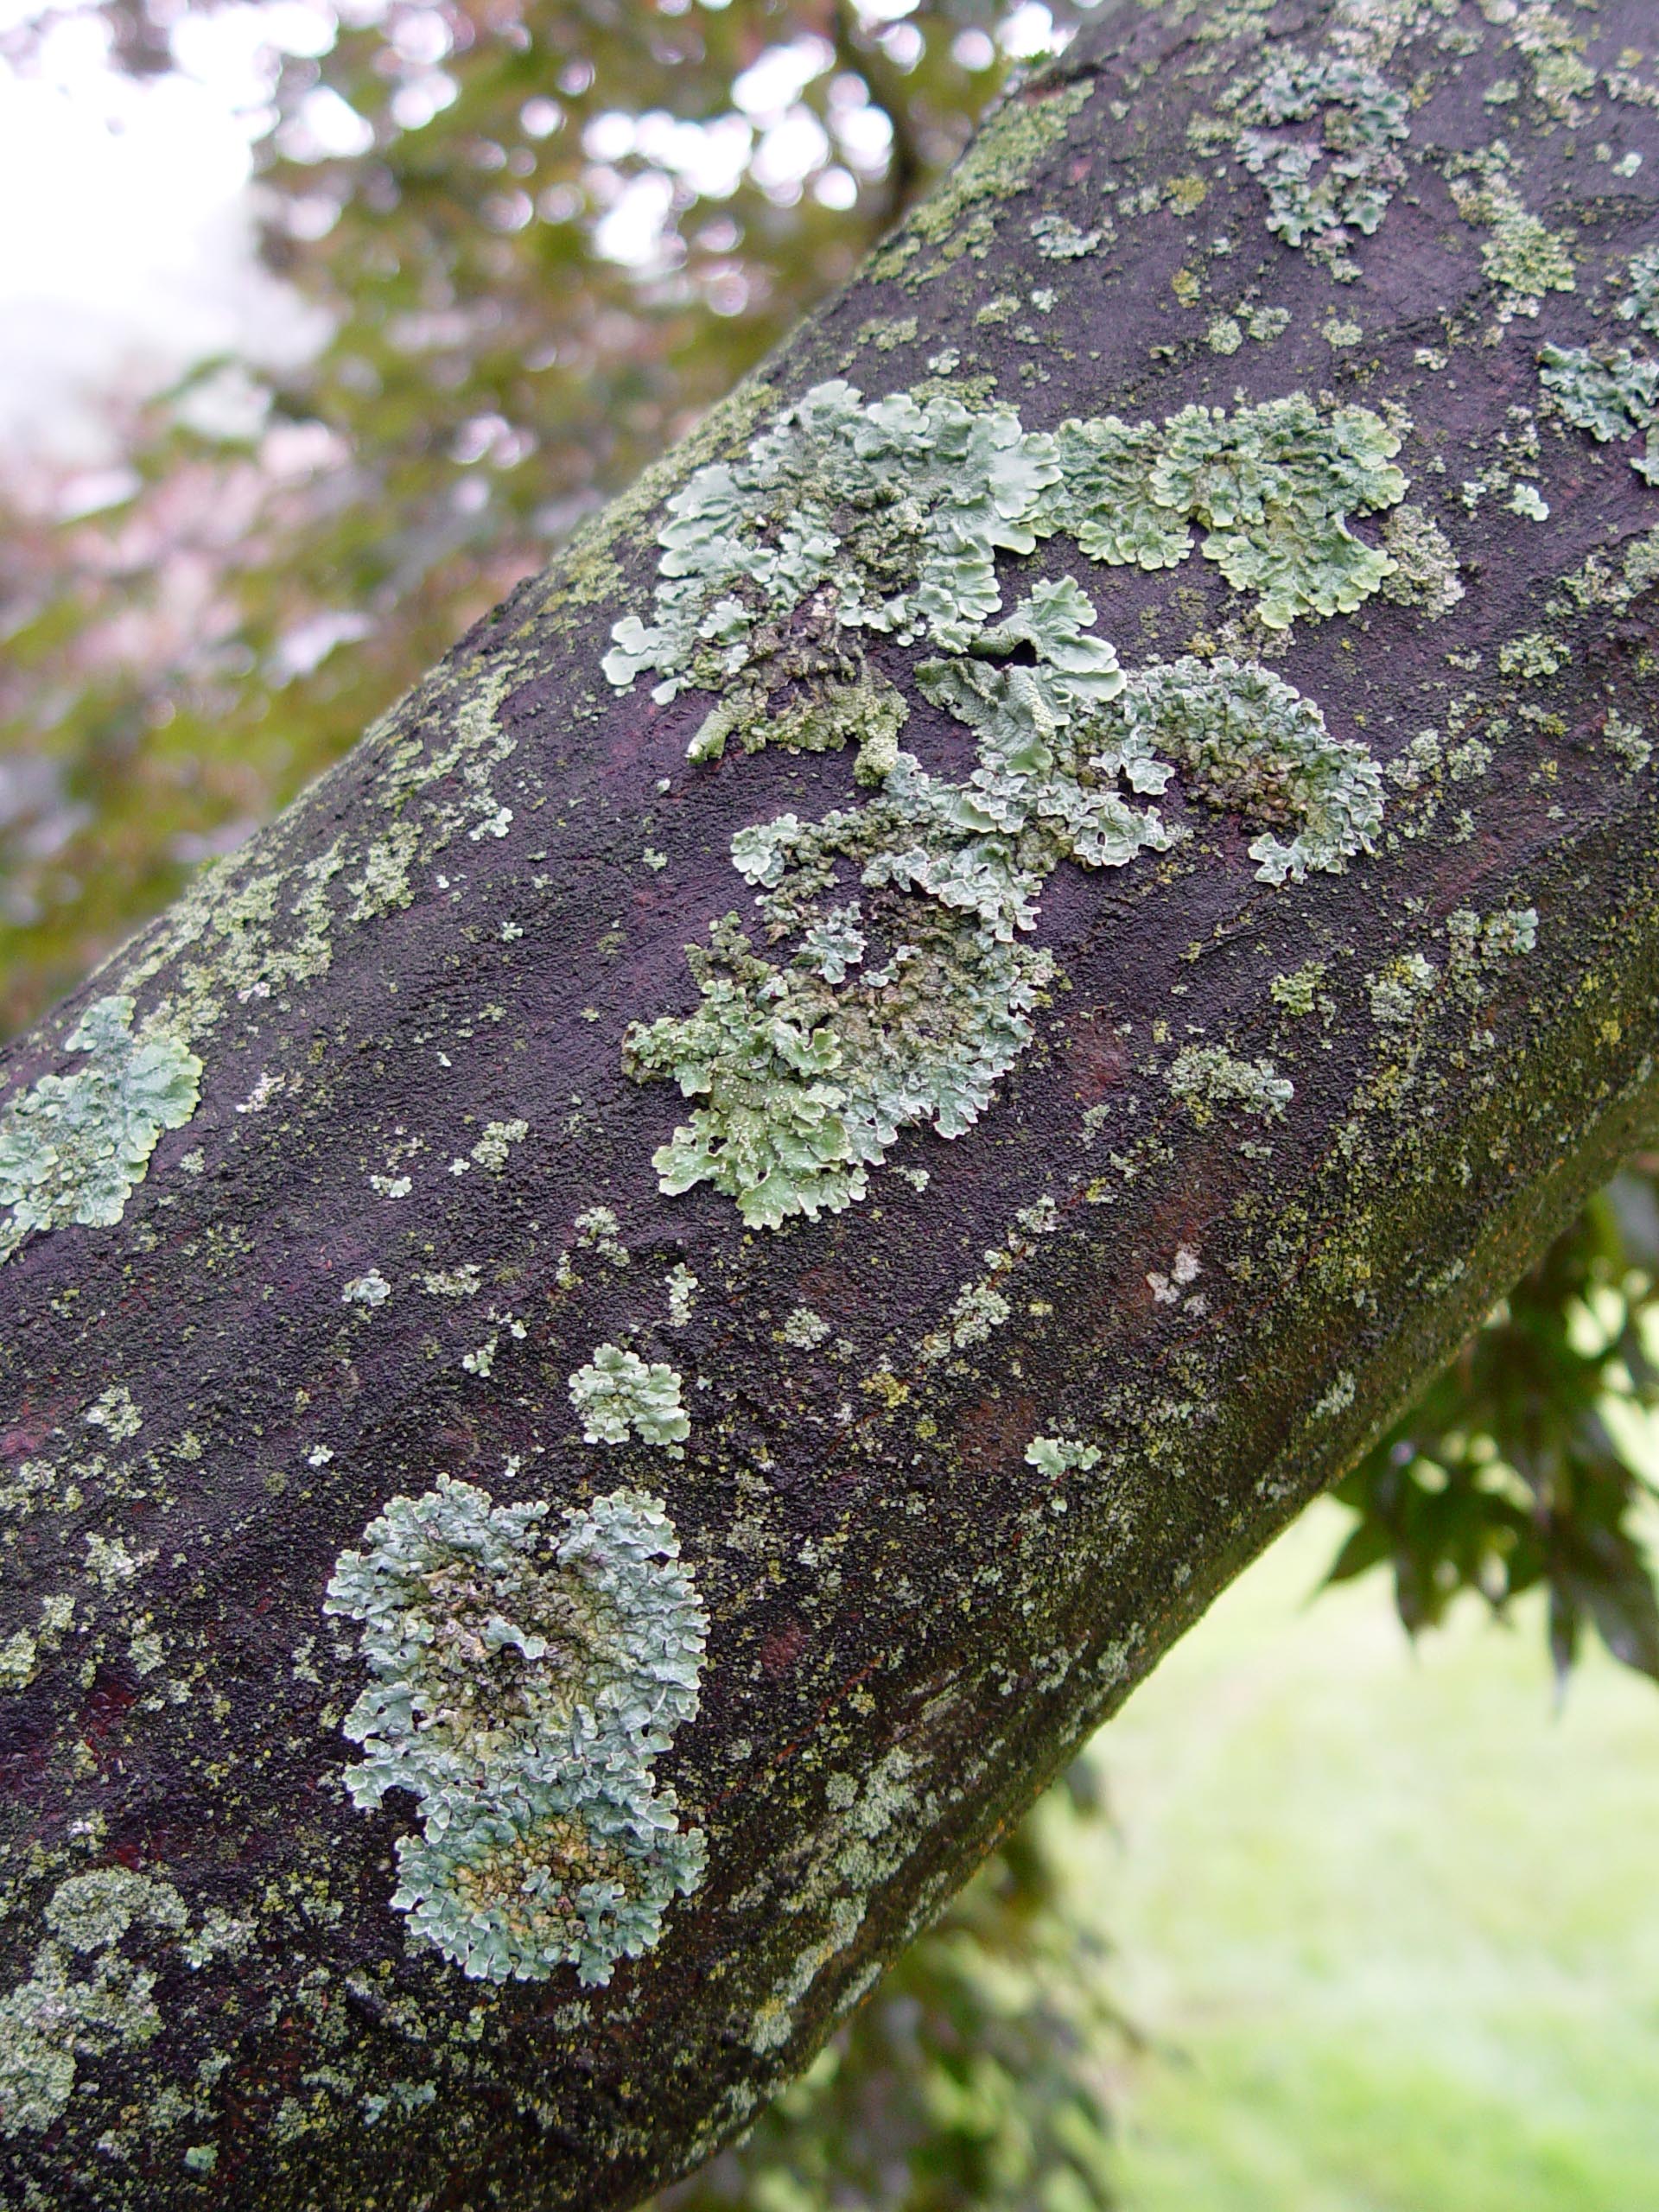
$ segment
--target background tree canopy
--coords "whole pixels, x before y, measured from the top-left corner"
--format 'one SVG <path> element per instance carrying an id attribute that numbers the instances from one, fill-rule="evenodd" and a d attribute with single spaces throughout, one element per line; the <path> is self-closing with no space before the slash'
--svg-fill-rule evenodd
<path id="1" fill-rule="evenodd" d="M 211 361 L 122 427 L 137 481 L 123 502 L 63 531 L 8 517 L 0 722 L 10 747 L 51 758 L 60 779 L 6 827 L 2 1016 L 15 1029 L 181 883 L 191 861 L 233 844 L 331 760 L 467 626 L 723 392 L 854 265 L 918 189 L 954 157 L 1006 66 L 994 32 L 1043 49 L 1052 33 L 1047 10 L 934 0 L 908 11 L 840 0 L 703 4 L 409 5 L 371 0 L 315 19 L 316 54 L 274 55 L 270 124 L 257 149 L 266 256 L 328 334 L 300 370 L 276 378 L 245 362 Z M 166 70 L 181 11 L 161 1 L 103 12 L 117 54 L 133 71 Z M 15 52 L 39 45 L 40 22 L 12 35 Z"/>
<path id="2" fill-rule="evenodd" d="M 13 494 L 0 533 L 0 731 L 11 768 L 0 817 L 0 1021 L 17 1028 L 179 887 L 194 861 L 230 848 L 332 760 L 463 630 L 840 283 L 918 190 L 953 158 L 1012 60 L 1064 39 L 1065 10 L 972 0 L 347 0 L 332 14 L 283 12 L 258 161 L 265 257 L 315 317 L 321 340 L 298 368 L 276 375 L 249 360 L 205 362 L 172 391 L 130 406 L 118 426 L 130 472 L 118 500 L 74 519 Z M 1389 1567 L 1408 1626 L 1433 1626 L 1465 1591 L 1497 1610 L 1542 1585 L 1554 1661 L 1563 1679 L 1588 1628 L 1627 1664 L 1659 1678 L 1659 1609 L 1637 1529 L 1651 1486 L 1642 1452 L 1643 1415 L 1659 1408 L 1659 1162 L 1639 1160 L 1597 1199 L 1411 1414 L 1370 1452 L 1338 1493 L 1355 1521 L 1332 1577 Z M 1071 1936 L 1054 1835 L 1066 1821 L 1099 1818 L 1082 1786 L 1042 1807 L 741 2152 L 672 2193 L 679 2205 L 1085 2208 L 1106 2202 L 1105 2106 L 1084 2050 L 1118 2034 L 1093 1954 Z M 99 12 L 122 67 L 139 74 L 171 68 L 181 7 L 120 0 Z M 49 15 L 9 34 L 10 60 L 27 68 Z"/>

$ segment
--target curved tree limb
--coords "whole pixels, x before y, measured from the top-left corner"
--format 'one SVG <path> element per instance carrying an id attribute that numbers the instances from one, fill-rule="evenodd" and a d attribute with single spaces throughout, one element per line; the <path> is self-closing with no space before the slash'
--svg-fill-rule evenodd
<path id="1" fill-rule="evenodd" d="M 346 761 L 11 1051 L 0 1125 L 6 1958 L 0 2126 L 10 2202 L 59 2207 L 623 2207 L 737 2130 L 1210 1599 L 1410 1396 L 1654 1119 L 1656 813 L 1647 757 L 1659 517 L 1641 439 L 1654 412 L 1656 93 L 1630 60 L 1647 11 L 1344 0 L 1326 8 L 1108 10 L 1055 71 L 1018 93 L 855 284 L 565 556 L 480 627 Z"/>

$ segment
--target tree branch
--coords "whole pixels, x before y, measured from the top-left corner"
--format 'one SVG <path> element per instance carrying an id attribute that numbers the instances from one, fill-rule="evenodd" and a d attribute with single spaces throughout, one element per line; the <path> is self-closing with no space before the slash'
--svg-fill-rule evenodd
<path id="1" fill-rule="evenodd" d="M 1301 12 L 1293 41 L 1238 13 L 1107 11 L 1059 72 L 1018 95 L 844 296 L 367 735 L 359 749 L 10 1052 L 0 1134 L 6 1881 L 0 2132 L 11 2200 L 29 2207 L 623 2207 L 737 2131 L 1213 1596 L 1415 1393 L 1654 1118 L 1656 813 L 1648 759 L 1659 513 L 1647 476 L 1659 126 L 1625 59 L 1646 11 L 1617 0 L 1570 22 L 1357 1 Z"/>

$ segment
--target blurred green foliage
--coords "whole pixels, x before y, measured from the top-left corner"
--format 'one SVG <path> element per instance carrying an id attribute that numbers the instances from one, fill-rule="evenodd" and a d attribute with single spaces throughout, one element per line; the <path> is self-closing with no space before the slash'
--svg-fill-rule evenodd
<path id="1" fill-rule="evenodd" d="M 1407 1415 L 1375 1445 L 1334 1494 L 1359 1517 L 1330 1571 L 1335 1581 L 1387 1563 L 1393 1569 L 1399 1615 L 1413 1633 L 1438 1624 L 1460 1592 L 1476 1592 L 1501 1615 L 1522 1592 L 1545 1590 L 1551 1654 L 1563 1683 L 1589 1624 L 1618 1660 L 1659 1680 L 1659 1609 L 1640 1529 L 1656 1499 L 1659 1402 L 1659 1216 L 1652 1160 L 1639 1159 L 1598 1195 Z"/>
<path id="2" fill-rule="evenodd" d="M 269 124 L 257 149 L 265 257 L 317 319 L 321 342 L 297 369 L 213 361 L 118 424 L 130 476 L 115 503 L 70 520 L 0 492 L 0 1029 L 22 1026 L 176 889 L 195 861 L 232 846 L 332 760 L 469 624 L 721 393 L 834 285 L 958 148 L 1022 35 L 1041 41 L 1050 16 L 994 0 L 346 0 L 314 43 L 274 61 Z M 1066 1835 L 1103 1817 L 1074 1783 L 1040 1805 L 738 2150 L 669 2193 L 663 2211 L 1099 2212 L 1109 2203 L 1104 2056 L 1133 2045 L 1068 1899 Z M 1627 1663 L 1659 1676 L 1659 1614 L 1641 1538 L 1659 1408 L 1659 1207 L 1645 1160 L 1594 1201 L 1407 1418 L 1369 1452 L 1337 1493 L 1357 1519 L 1332 1577 L 1389 1565 L 1407 1625 L 1429 1627 L 1466 1591 L 1498 1610 L 1541 1585 L 1556 1666 L 1565 1674 L 1587 1624 Z M 172 0 L 114 0 L 97 12 L 124 67 L 142 74 L 174 66 Z M 25 67 L 40 19 L 0 40 Z"/>

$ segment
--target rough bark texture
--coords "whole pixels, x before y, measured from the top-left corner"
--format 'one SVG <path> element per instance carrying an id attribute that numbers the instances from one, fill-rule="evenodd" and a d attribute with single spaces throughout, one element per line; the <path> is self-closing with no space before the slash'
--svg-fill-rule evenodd
<path id="1" fill-rule="evenodd" d="M 1630 461 L 1643 426 L 1658 96 L 1637 0 L 1593 10 L 1353 0 L 1335 8 L 1117 9 L 1016 96 L 953 181 L 830 309 L 546 576 L 526 584 L 351 757 L 16 1048 L 0 1147 L 15 1247 L 0 1268 L 5 1379 L 0 2153 L 9 2203 L 53 2207 L 623 2207 L 742 2125 L 1101 1719 L 1296 1510 L 1349 1463 L 1651 1124 L 1657 962 L 1650 716 L 1659 499 Z M 1113 511 L 1158 529 L 1194 524 L 1185 553 L 1151 567 L 1085 554 L 1073 526 L 1000 554 L 1001 621 L 1040 579 L 1071 576 L 1126 670 L 1165 670 L 1165 828 L 1186 830 L 1121 864 L 1080 862 L 1027 824 L 1051 957 L 988 1105 L 947 1142 L 918 1108 L 887 1130 L 853 1192 L 827 1138 L 826 1209 L 746 1225 L 733 1190 L 695 1181 L 674 1196 L 651 1161 L 707 1098 L 682 1099 L 623 1040 L 632 1023 L 687 1015 L 696 999 L 683 948 L 733 911 L 772 961 L 733 836 L 785 810 L 887 804 L 898 741 L 938 777 L 966 778 L 970 735 L 915 673 L 939 632 L 835 632 L 823 581 L 771 619 L 730 695 L 743 701 L 723 757 L 687 760 L 713 701 L 705 684 L 670 699 L 602 667 L 615 623 L 653 618 L 664 499 L 717 457 L 737 461 L 791 401 L 848 378 L 869 401 L 919 386 L 1026 432 L 1116 416 L 1169 427 L 1192 405 L 1226 416 L 1305 394 L 1304 454 L 1324 467 L 1344 406 L 1376 418 L 1370 491 L 1334 522 L 1269 505 L 1224 545 L 1261 452 L 1228 449 L 1208 490 L 1148 503 L 1141 465 Z M 641 1623 L 678 1606 L 654 1723 L 616 1707 L 623 1761 L 677 1827 L 680 1889 L 639 1834 L 607 1844 L 583 1802 L 529 1827 L 500 1758 L 549 1744 L 601 1677 L 632 1695 Z M 411 1732 L 418 1761 L 448 1726 L 459 1763 L 424 1798 L 405 1764 L 377 1805 L 341 1725 L 372 1680 L 396 1688 L 388 1630 L 374 1675 L 359 1628 L 376 1589 L 417 1602 L 459 1702 Z M 454 1885 L 442 1891 L 468 1776 L 507 1805 L 505 1859 L 488 1862 L 524 1979 L 476 1978 L 392 1905 L 425 1822 L 454 1954 Z M 1269 840 L 1311 819 L 1287 757 L 1223 696 L 1256 662 L 1318 707 L 1338 776 L 1384 771 L 1300 880 Z M 784 1039 L 749 1099 L 840 1125 L 833 1020 Z M 568 1547 L 610 1538 L 600 1501 L 660 1501 L 683 1576 L 639 1538 L 619 1611 Z M 508 1564 L 469 1595 L 461 1539 L 366 1532 L 391 1500 L 448 1501 Z M 865 891 L 868 963 L 962 908 L 914 881 Z M 1088 660 L 1075 636 L 1002 638 L 984 685 Z M 633 1906 L 588 1893 L 588 1972 L 556 1956 L 582 1880 L 608 1872 Z M 550 1870 L 529 1925 L 500 1866 Z M 549 1501 L 550 1537 L 489 1510 Z M 1112 771 L 1079 770 L 1066 803 L 1093 805 Z M 1262 580 L 1288 547 L 1287 613 Z M 727 1002 L 760 1022 L 765 976 Z"/>

